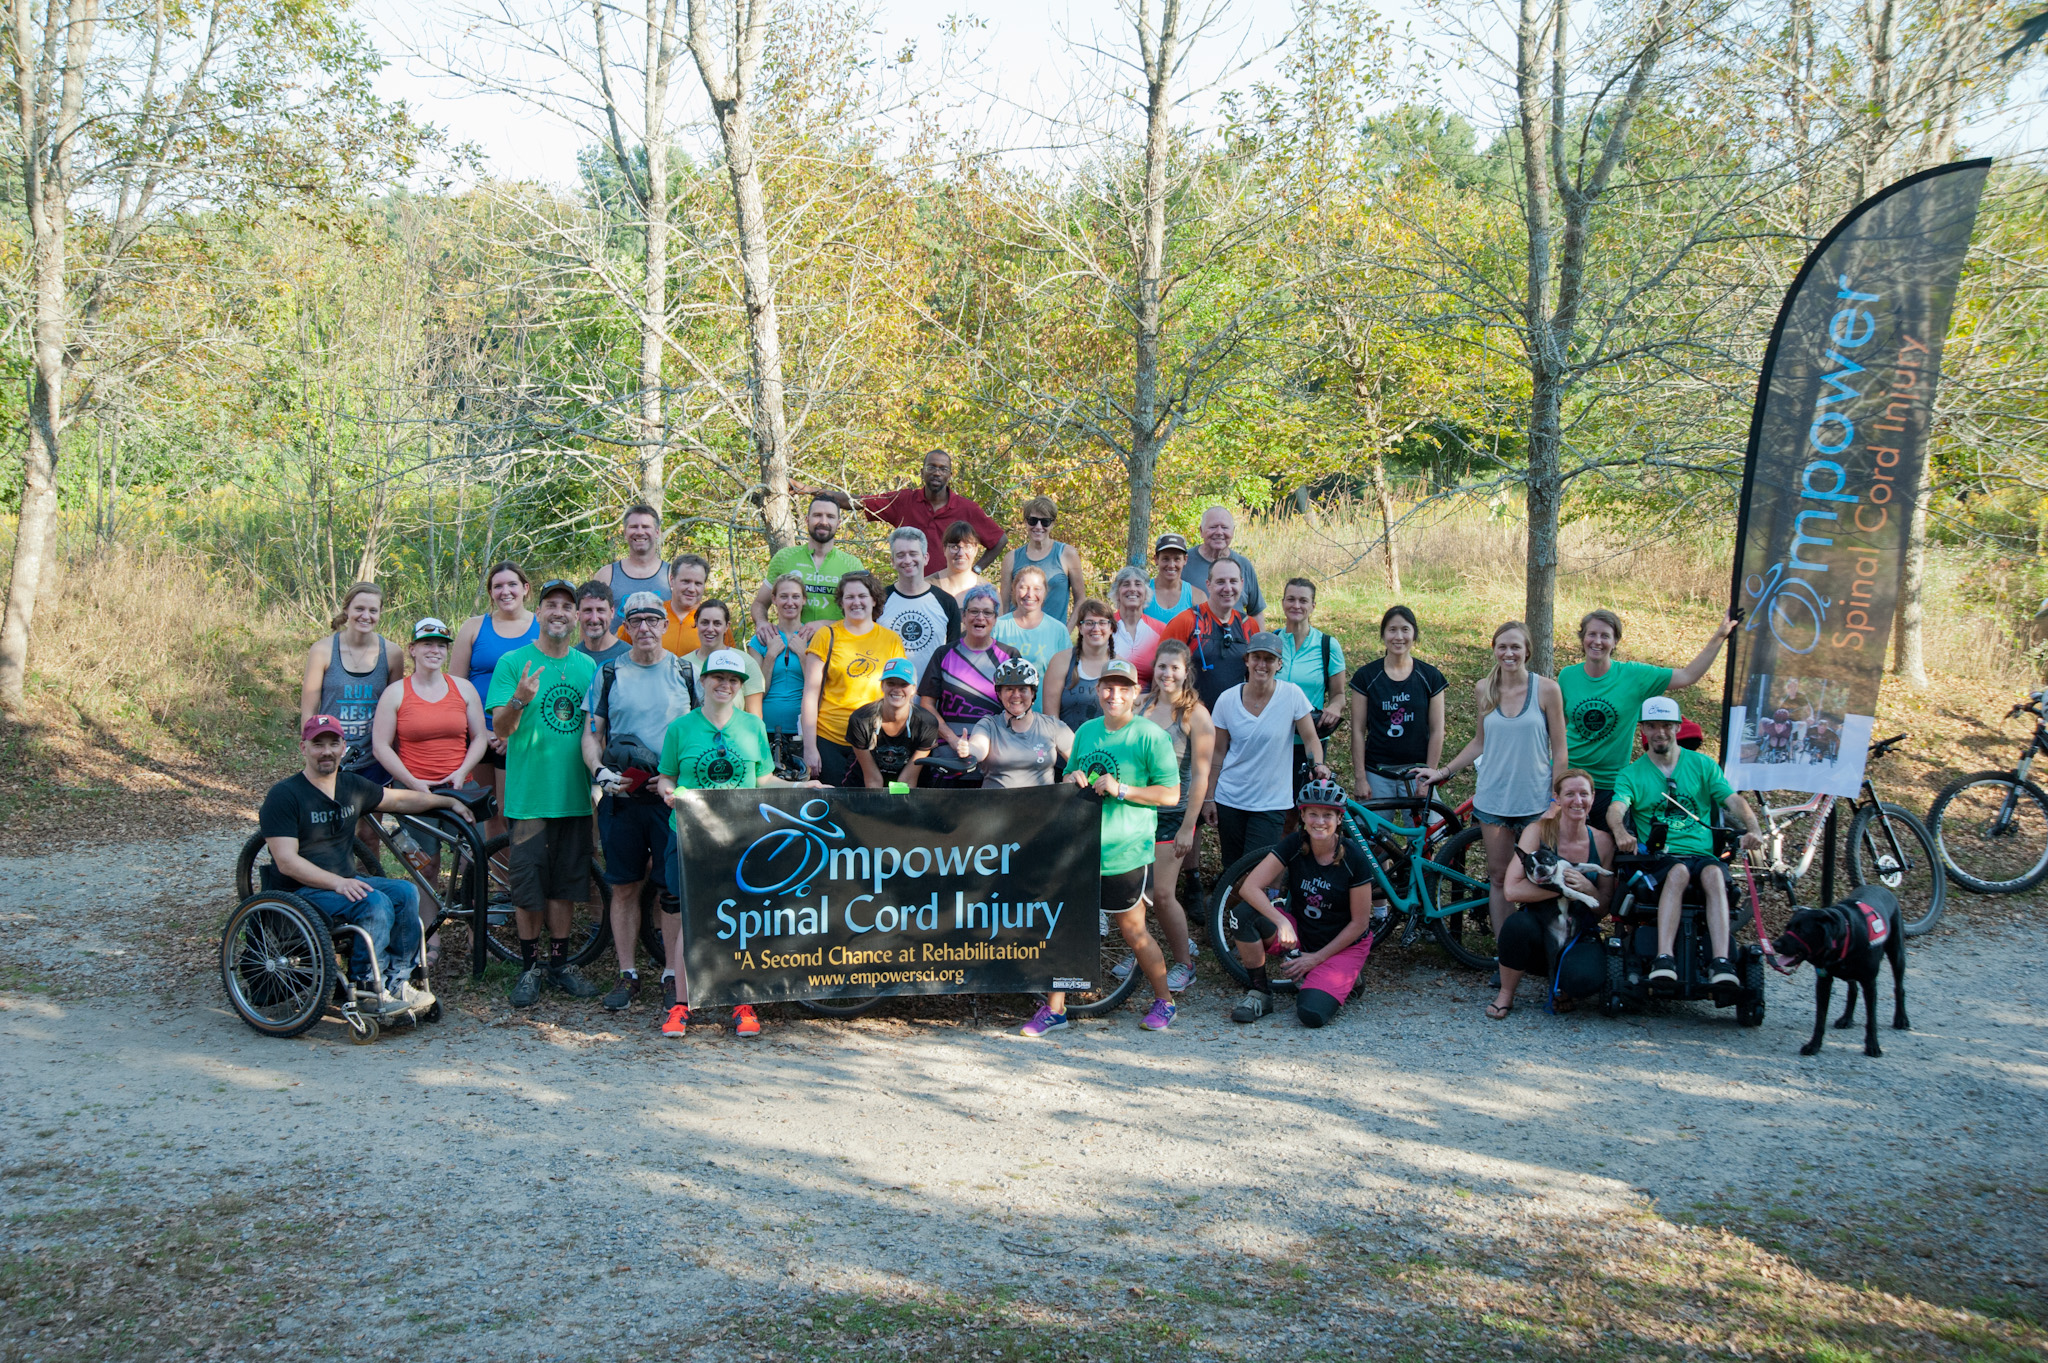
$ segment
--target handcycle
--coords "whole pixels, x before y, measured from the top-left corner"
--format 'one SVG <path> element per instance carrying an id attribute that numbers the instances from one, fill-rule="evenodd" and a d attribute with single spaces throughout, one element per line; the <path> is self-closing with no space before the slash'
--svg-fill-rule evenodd
<path id="1" fill-rule="evenodd" d="M 1894 892 L 1900 903 L 1903 932 L 1910 938 L 1933 929 L 1945 909 L 1945 880 L 1933 837 L 1918 817 L 1902 806 L 1881 800 L 1866 772 L 1859 794 L 1852 802 L 1854 813 L 1849 828 L 1848 864 L 1851 884 L 1882 884 Z M 1795 888 L 1813 865 L 1839 797 L 1815 794 L 1796 804 L 1773 806 L 1758 792 L 1766 840 L 1766 875 L 1794 908 L 1800 907 Z M 1901 733 L 1871 746 L 1867 760 L 1874 762 L 1892 753 L 1908 736 Z M 1795 855 L 1787 849 L 1796 842 L 1800 820 L 1806 820 L 1803 843 Z"/>
<path id="2" fill-rule="evenodd" d="M 1457 815 L 1439 801 L 1415 797 L 1364 802 L 1349 798 L 1340 817 L 1341 837 L 1364 855 L 1374 888 L 1374 911 L 1367 934 L 1368 953 L 1397 938 L 1402 946 L 1412 944 L 1426 928 L 1456 962 L 1476 971 L 1494 967 L 1495 960 L 1481 830 L 1474 825 L 1430 842 L 1429 834 L 1436 821 Z M 1256 913 L 1238 891 L 1244 880 L 1273 848 L 1252 850 L 1220 875 L 1211 893 L 1207 928 L 1218 958 L 1239 985 L 1249 985 L 1251 976 L 1234 952 L 1235 928 L 1243 915 Z M 1276 906 L 1285 907 L 1284 884 L 1267 891 Z M 1465 867 L 1476 854 L 1481 872 L 1475 877 Z M 1396 823 L 1389 813 L 1407 813 L 1415 822 Z M 1293 981 L 1273 979 L 1274 988 L 1294 988 Z"/>
<path id="3" fill-rule="evenodd" d="M 2048 877 L 2048 794 L 2031 781 L 2031 768 L 2037 755 L 2048 751 L 2048 727 L 2044 727 L 2043 706 L 2048 690 L 2034 690 L 2026 701 L 2010 709 L 2006 720 L 2028 713 L 2036 717 L 2033 732 L 2017 763 L 2008 771 L 1978 771 L 1955 780 L 1938 794 L 1929 812 L 1928 824 L 1946 876 L 1965 888 L 1981 894 L 2018 894 L 2032 889 Z"/>

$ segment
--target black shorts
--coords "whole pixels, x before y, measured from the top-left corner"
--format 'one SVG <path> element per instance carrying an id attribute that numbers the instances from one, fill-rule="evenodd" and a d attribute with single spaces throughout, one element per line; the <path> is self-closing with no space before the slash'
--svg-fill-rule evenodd
<path id="1" fill-rule="evenodd" d="M 504 770 L 504 754 L 499 751 L 487 740 L 484 752 L 476 767 L 477 771 L 494 770 Z"/>
<path id="2" fill-rule="evenodd" d="M 1186 805 L 1173 809 L 1160 811 L 1157 818 L 1157 830 L 1154 843 L 1168 843 L 1176 839 L 1184 824 L 1186 813 Z"/>
<path id="3" fill-rule="evenodd" d="M 514 820 L 510 822 L 510 889 L 514 907 L 543 912 L 548 901 L 580 902 L 591 893 L 593 841 L 592 817 L 578 815 L 553 818 Z"/>
<path id="4" fill-rule="evenodd" d="M 669 809 L 664 802 L 608 795 L 600 802 L 596 815 L 605 856 L 604 879 L 608 885 L 623 885 L 651 879 L 662 889 L 675 889 L 669 878 L 669 867 L 675 856 L 675 840 L 671 826 Z"/>
<path id="5" fill-rule="evenodd" d="M 1105 914 L 1113 916 L 1136 909 L 1141 911 L 1152 903 L 1151 884 L 1152 867 L 1149 863 L 1132 870 L 1112 875 L 1106 874 L 1101 878 L 1100 905 Z"/>
<path id="6" fill-rule="evenodd" d="M 1669 871 L 1679 865 L 1685 866 L 1694 882 L 1703 883 L 1703 872 L 1710 867 L 1721 871 L 1725 881 L 1726 869 L 1718 859 L 1709 855 L 1663 855 L 1654 859 L 1643 868 L 1661 887 Z"/>

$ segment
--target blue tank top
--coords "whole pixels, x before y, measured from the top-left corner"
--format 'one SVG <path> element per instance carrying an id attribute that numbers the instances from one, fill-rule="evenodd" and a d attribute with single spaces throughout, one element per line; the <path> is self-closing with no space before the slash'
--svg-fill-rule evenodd
<path id="1" fill-rule="evenodd" d="M 517 637 L 509 638 L 496 632 L 493 615 L 487 614 L 481 618 L 472 647 L 468 678 L 482 700 L 488 699 L 492 676 L 497 663 L 505 654 L 537 640 L 539 630 L 537 614 L 532 618 L 524 633 Z M 491 715 L 486 707 L 486 728 L 491 727 Z"/>
<path id="2" fill-rule="evenodd" d="M 1170 622 L 1176 615 L 1194 607 L 1193 589 L 1183 578 L 1179 600 L 1172 608 L 1161 608 L 1157 602 L 1156 584 L 1148 583 L 1148 593 L 1144 616 L 1162 624 Z"/>
<path id="3" fill-rule="evenodd" d="M 800 731 L 800 715 L 804 684 L 800 650 L 787 635 L 778 630 L 783 644 L 768 675 L 766 688 L 762 697 L 762 721 L 770 733 L 795 734 Z M 760 659 L 766 659 L 759 637 L 748 640 L 748 648 Z"/>
<path id="4" fill-rule="evenodd" d="M 1019 546 L 1017 568 L 1019 572 L 1026 566 L 1038 567 L 1045 576 L 1046 593 L 1042 609 L 1049 616 L 1062 622 L 1067 621 L 1071 590 L 1069 577 L 1063 566 L 1064 544 L 1053 540 L 1049 545 L 1049 555 L 1042 560 L 1028 557 L 1028 545 Z"/>
<path id="5" fill-rule="evenodd" d="M 622 611 L 628 596 L 641 591 L 652 592 L 666 602 L 671 599 L 671 591 L 667 579 L 667 564 L 659 565 L 654 574 L 644 578 L 633 577 L 627 572 L 624 560 L 615 560 L 611 566 L 611 581 L 617 606 Z"/>

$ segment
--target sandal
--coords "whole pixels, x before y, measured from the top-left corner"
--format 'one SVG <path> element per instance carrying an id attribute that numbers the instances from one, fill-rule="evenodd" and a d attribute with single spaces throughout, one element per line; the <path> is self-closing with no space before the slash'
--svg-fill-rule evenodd
<path id="1" fill-rule="evenodd" d="M 1485 1016 L 1490 1020 L 1498 1021 L 1503 1020 L 1512 1012 L 1514 1006 L 1512 1002 L 1504 1005 L 1496 1001 L 1487 1004 L 1485 1008 Z"/>

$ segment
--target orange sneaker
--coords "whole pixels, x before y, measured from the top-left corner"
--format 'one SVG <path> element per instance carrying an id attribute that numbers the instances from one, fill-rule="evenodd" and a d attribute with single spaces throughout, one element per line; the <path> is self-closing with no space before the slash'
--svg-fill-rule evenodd
<path id="1" fill-rule="evenodd" d="M 733 1022 L 737 1035 L 742 1038 L 757 1038 L 761 1030 L 760 1023 L 753 1007 L 749 1005 L 739 1005 L 733 1009 Z"/>
<path id="2" fill-rule="evenodd" d="M 689 1010 L 687 1005 L 674 1004 L 668 1010 L 661 1028 L 663 1035 L 680 1038 L 687 1034 Z"/>

